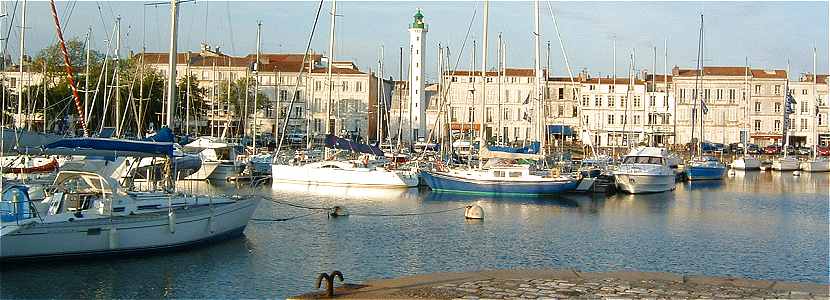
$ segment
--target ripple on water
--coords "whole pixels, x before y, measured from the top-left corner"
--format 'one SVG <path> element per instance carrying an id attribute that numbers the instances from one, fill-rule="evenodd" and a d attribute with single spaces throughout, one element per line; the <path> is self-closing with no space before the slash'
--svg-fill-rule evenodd
<path id="1" fill-rule="evenodd" d="M 367 190 L 325 187 L 283 186 L 255 191 L 281 200 L 312 206 L 342 205 L 354 213 L 390 213 L 439 211 L 476 203 L 485 209 L 485 221 L 464 221 L 462 211 L 407 217 L 377 217 L 359 216 L 331 219 L 322 213 L 286 222 L 251 222 L 243 238 L 187 251 L 141 257 L 33 264 L 2 268 L 0 291 L 5 298 L 251 298 L 280 297 L 310 291 L 317 273 L 340 270 L 350 282 L 423 273 L 508 268 L 572 267 L 588 271 L 629 270 L 656 271 L 828 283 L 828 191 L 830 174 L 805 174 L 797 179 L 789 174 L 766 172 L 739 172 L 721 182 L 681 183 L 673 193 L 597 197 L 569 195 L 554 199 L 504 198 L 430 193 L 425 190 Z M 282 218 L 309 213 L 302 209 L 262 201 L 255 215 L 262 218 Z M 231 186 L 203 186 L 188 182 L 186 188 L 207 193 L 234 193 Z M 43 282 L 61 282 L 45 289 Z"/>

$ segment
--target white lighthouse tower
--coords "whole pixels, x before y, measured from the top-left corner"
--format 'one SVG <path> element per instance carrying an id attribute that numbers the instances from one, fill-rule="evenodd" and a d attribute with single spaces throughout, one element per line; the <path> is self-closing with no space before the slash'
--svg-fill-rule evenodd
<path id="1" fill-rule="evenodd" d="M 419 9 L 414 16 L 414 21 L 409 25 L 410 41 L 410 62 L 409 66 L 410 70 L 409 79 L 410 119 L 411 129 L 410 136 L 412 143 L 426 136 L 428 129 L 426 123 L 426 116 L 425 112 L 426 106 L 426 102 L 424 76 L 424 69 L 426 34 L 428 31 L 428 27 L 423 21 L 424 16 Z"/>

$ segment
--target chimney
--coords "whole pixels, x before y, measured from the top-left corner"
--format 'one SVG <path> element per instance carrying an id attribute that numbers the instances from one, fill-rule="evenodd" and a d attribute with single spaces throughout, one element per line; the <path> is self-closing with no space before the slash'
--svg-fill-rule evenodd
<path id="1" fill-rule="evenodd" d="M 680 70 L 678 66 L 675 65 L 672 69 L 672 75 L 674 76 L 678 76 L 679 74 L 679 70 Z"/>

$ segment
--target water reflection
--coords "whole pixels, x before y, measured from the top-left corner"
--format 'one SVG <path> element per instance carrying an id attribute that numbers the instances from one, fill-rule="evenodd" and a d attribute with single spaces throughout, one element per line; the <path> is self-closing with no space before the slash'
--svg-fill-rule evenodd
<path id="1" fill-rule="evenodd" d="M 828 283 L 828 194 L 830 190 L 830 174 L 805 174 L 795 177 L 789 172 L 737 172 L 720 182 L 679 183 L 673 192 L 639 195 L 619 194 L 611 196 L 576 194 L 550 198 L 500 197 L 430 192 L 426 189 L 370 190 L 301 185 L 267 185 L 257 189 L 244 188 L 238 192 L 233 184 L 179 183 L 178 188 L 206 194 L 254 192 L 281 201 L 310 206 L 343 206 L 356 215 L 342 218 L 329 218 L 323 213 L 283 222 L 250 222 L 244 238 L 185 251 L 139 257 L 2 267 L 0 291 L 5 298 L 173 298 L 281 298 L 310 290 L 310 283 L 319 272 L 342 271 L 350 282 L 423 273 L 503 268 L 575 267 L 586 271 L 641 270 Z M 308 214 L 309 210 L 263 200 L 254 216 L 261 218 L 283 218 Z M 462 210 L 451 210 L 471 204 L 481 205 L 486 216 L 483 221 L 465 220 Z M 378 216 L 383 214 L 444 212 L 411 216 Z M 44 289 L 42 281 L 59 281 L 63 284 Z"/>

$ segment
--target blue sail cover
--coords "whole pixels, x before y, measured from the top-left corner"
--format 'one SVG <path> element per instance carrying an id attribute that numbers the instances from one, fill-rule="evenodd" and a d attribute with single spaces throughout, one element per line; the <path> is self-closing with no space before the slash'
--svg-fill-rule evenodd
<path id="1" fill-rule="evenodd" d="M 32 150 L 42 152 L 46 154 L 63 155 L 80 155 L 121 156 L 173 156 L 173 144 L 168 142 L 162 142 L 140 141 L 102 138 L 66 138 L 42 146 L 42 147 Z"/>
<path id="2" fill-rule="evenodd" d="M 156 134 L 147 137 L 143 139 L 143 141 L 164 142 L 170 143 L 174 142 L 174 135 L 171 129 L 167 127 L 163 127 L 157 131 Z"/>
<path id="3" fill-rule="evenodd" d="M 540 142 L 532 142 L 531 144 L 525 147 L 518 148 L 503 146 L 488 146 L 488 151 L 499 152 L 513 153 L 530 154 L 538 154 L 540 149 Z"/>
<path id="4" fill-rule="evenodd" d="M 379 156 L 383 156 L 383 152 L 376 144 L 375 146 L 357 143 L 347 139 L 337 137 L 332 134 L 326 136 L 325 143 L 327 147 L 338 149 L 346 150 Z"/>

